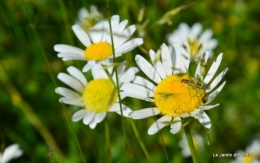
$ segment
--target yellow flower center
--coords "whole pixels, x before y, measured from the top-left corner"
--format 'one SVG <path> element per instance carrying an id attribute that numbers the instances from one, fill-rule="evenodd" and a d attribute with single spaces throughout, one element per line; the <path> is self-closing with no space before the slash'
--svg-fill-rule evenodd
<path id="1" fill-rule="evenodd" d="M 102 60 L 106 59 L 110 56 L 111 56 L 113 52 L 112 51 L 112 46 L 106 42 L 97 42 L 99 43 L 92 44 L 86 48 L 85 53 L 85 58 L 89 60 L 101 61 Z"/>
<path id="2" fill-rule="evenodd" d="M 205 91 L 202 87 L 197 84 L 193 83 L 195 79 L 191 77 L 187 74 L 183 75 L 173 75 L 169 76 L 162 81 L 157 86 L 155 90 L 154 99 L 156 106 L 161 110 L 162 114 L 168 115 L 174 117 L 179 116 L 185 113 L 189 113 L 193 111 L 198 107 L 203 104 L 203 98 L 205 95 Z"/>
<path id="3" fill-rule="evenodd" d="M 90 81 L 86 86 L 84 91 L 82 95 L 82 98 L 85 108 L 90 111 L 101 112 L 106 112 L 113 106 L 116 101 L 118 97 L 117 90 L 114 84 L 108 79 L 97 79 Z"/>
<path id="4" fill-rule="evenodd" d="M 202 48 L 202 44 L 199 43 L 198 40 L 193 40 L 189 38 L 188 39 L 188 43 L 190 47 L 190 52 L 191 58 L 193 58 L 197 56 Z"/>
<path id="5" fill-rule="evenodd" d="M 82 23 L 83 29 L 85 27 L 86 28 L 90 28 L 94 26 L 94 23 L 90 22 L 91 21 L 87 21 Z"/>

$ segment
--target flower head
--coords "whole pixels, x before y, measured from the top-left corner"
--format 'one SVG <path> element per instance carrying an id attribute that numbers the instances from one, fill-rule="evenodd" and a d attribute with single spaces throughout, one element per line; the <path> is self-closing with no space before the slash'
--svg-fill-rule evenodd
<path id="1" fill-rule="evenodd" d="M 23 151 L 20 148 L 18 144 L 14 144 L 12 145 L 11 145 L 5 148 L 6 149 L 2 152 L 4 153 L 0 153 L 0 163 L 6 163 L 13 159 L 14 159 L 22 155 Z"/>
<path id="2" fill-rule="evenodd" d="M 167 39 L 169 44 L 172 45 L 175 43 L 177 43 L 181 44 L 181 53 L 187 57 L 193 59 L 191 60 L 196 60 L 201 58 L 206 51 L 209 51 L 209 57 L 213 56 L 212 55 L 212 50 L 216 47 L 218 43 L 216 39 L 211 38 L 213 34 L 212 30 L 208 29 L 203 32 L 202 31 L 202 25 L 199 23 L 194 24 L 191 28 L 185 23 L 181 23 L 176 31 L 168 35 Z"/>
<path id="3" fill-rule="evenodd" d="M 236 152 L 236 154 L 240 154 L 240 156 L 238 155 L 235 160 L 234 160 L 229 163 L 260 163 L 260 158 L 259 160 L 260 154 L 260 141 L 256 139 L 256 140 L 253 141 L 252 144 L 247 147 L 245 151 L 240 150 Z"/>
<path id="4" fill-rule="evenodd" d="M 180 130 L 182 123 L 181 118 L 193 117 L 199 120 L 202 125 L 207 128 L 211 127 L 210 119 L 204 111 L 218 106 L 220 104 L 208 105 L 217 95 L 221 91 L 225 84 L 224 81 L 217 89 L 213 90 L 219 83 L 228 69 L 223 70 L 213 81 L 213 78 L 222 60 L 222 54 L 219 55 L 205 76 L 202 73 L 200 63 L 198 65 L 194 76 L 188 73 L 190 59 L 185 58 L 184 56 L 180 54 L 180 45 L 174 44 L 174 49 L 170 49 L 164 44 L 162 44 L 160 52 L 160 57 L 152 50 L 149 52 L 152 63 L 152 65 L 145 59 L 138 54 L 135 59 L 138 66 L 152 82 L 140 76 L 136 76 L 132 83 L 124 83 L 121 88 L 123 91 L 120 95 L 132 97 L 151 102 L 155 104 L 155 107 L 146 108 L 138 111 L 134 111 L 128 115 L 134 119 L 141 119 L 159 114 L 162 115 L 148 130 L 148 134 L 154 134 L 164 127 L 170 125 L 171 127 L 171 133 L 174 134 Z"/>
<path id="5" fill-rule="evenodd" d="M 84 109 L 78 111 L 72 116 L 72 120 L 75 122 L 83 119 L 83 123 L 90 126 L 93 130 L 99 122 L 100 123 L 106 116 L 107 112 L 115 112 L 121 114 L 120 110 L 120 106 L 118 102 L 118 94 L 115 79 L 115 74 L 113 71 L 113 66 L 111 66 L 107 69 L 109 76 L 100 64 L 97 64 L 92 67 L 91 71 L 92 71 L 93 80 L 88 82 L 82 73 L 76 68 L 71 66 L 67 70 L 69 74 L 62 73 L 58 74 L 58 79 L 65 83 L 66 85 L 70 86 L 73 90 L 62 87 L 58 87 L 55 91 L 59 94 L 63 96 L 58 100 L 61 102 L 67 104 L 80 106 Z M 117 67 L 118 74 L 121 82 L 130 82 L 133 78 L 138 69 L 133 67 L 125 71 L 125 61 Z M 123 117 L 124 116 L 128 117 L 129 112 L 132 110 L 122 104 Z M 109 79 L 110 74 L 112 79 Z"/>
<path id="6" fill-rule="evenodd" d="M 100 13 L 95 5 L 91 5 L 90 7 L 90 11 L 87 10 L 87 9 L 83 7 L 79 10 L 78 15 L 78 20 L 77 24 L 78 24 L 84 28 L 82 29 L 86 28 L 90 28 L 92 27 L 97 23 L 103 19 L 103 15 Z"/>
<path id="7" fill-rule="evenodd" d="M 88 29 L 88 32 L 86 32 L 78 25 L 74 25 L 72 28 L 77 37 L 86 48 L 83 50 L 79 48 L 73 46 L 60 44 L 54 46 L 54 50 L 58 52 L 58 57 L 62 58 L 64 61 L 69 60 L 83 60 L 88 62 L 83 68 L 83 72 L 86 72 L 91 69 L 94 65 L 98 63 L 106 65 L 110 63 L 110 61 L 113 57 L 113 51 L 111 39 L 111 34 L 109 28 L 109 23 L 107 20 L 103 20 L 95 25 L 94 27 Z M 126 28 L 125 28 L 128 21 L 126 20 L 119 22 L 119 15 L 114 15 L 111 19 L 112 32 L 114 45 L 115 57 L 118 57 L 127 52 L 142 44 L 144 39 L 140 38 L 137 38 L 129 40 L 129 39 L 136 29 L 135 25 L 132 25 Z"/>

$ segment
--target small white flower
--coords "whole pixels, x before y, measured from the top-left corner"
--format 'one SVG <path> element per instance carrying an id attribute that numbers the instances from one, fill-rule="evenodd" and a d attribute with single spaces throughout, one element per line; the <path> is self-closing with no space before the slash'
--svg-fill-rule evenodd
<path id="1" fill-rule="evenodd" d="M 100 63 L 105 65 L 110 63 L 110 61 L 113 57 L 113 51 L 111 39 L 111 34 L 109 28 L 109 24 L 107 19 L 96 24 L 93 28 L 89 28 L 87 33 L 78 25 L 74 25 L 72 28 L 77 37 L 86 48 L 83 50 L 79 48 L 72 46 L 68 45 L 58 44 L 54 46 L 54 50 L 58 52 L 58 57 L 62 58 L 64 61 L 69 60 L 80 60 L 87 61 L 87 63 L 83 69 L 83 72 L 86 72 L 92 68 L 95 64 Z M 111 19 L 112 32 L 114 44 L 115 57 L 118 57 L 125 53 L 130 51 L 143 43 L 143 39 L 139 38 L 129 39 L 132 35 L 136 29 L 135 25 L 132 25 L 126 28 L 127 22 L 129 21 L 125 20 L 120 23 L 118 15 L 114 15 Z"/>
<path id="2" fill-rule="evenodd" d="M 181 44 L 181 53 L 187 57 L 196 60 L 201 58 L 203 54 L 207 51 L 209 51 L 209 57 L 211 57 L 213 53 L 212 51 L 218 44 L 218 40 L 214 39 L 211 38 L 213 34 L 212 30 L 208 29 L 202 32 L 202 25 L 199 23 L 194 24 L 191 28 L 185 23 L 180 23 L 180 24 L 177 30 L 176 30 L 172 33 L 168 35 L 167 39 L 169 44 L 172 45 L 175 43 L 177 43 Z"/>
<path id="3" fill-rule="evenodd" d="M 81 71 L 74 67 L 70 66 L 67 70 L 69 74 L 61 73 L 58 74 L 58 79 L 65 83 L 67 85 L 71 87 L 75 91 L 62 87 L 55 88 L 55 92 L 63 96 L 58 100 L 61 102 L 67 104 L 80 106 L 84 109 L 78 111 L 72 116 L 72 120 L 75 122 L 83 119 L 83 123 L 90 126 L 93 130 L 99 122 L 100 123 L 106 116 L 108 112 L 115 112 L 121 114 L 120 110 L 120 106 L 118 96 L 116 85 L 116 77 L 113 71 L 113 66 L 109 65 L 107 70 L 112 78 L 112 82 L 111 80 L 106 72 L 100 64 L 95 64 L 91 69 L 93 80 L 88 82 L 84 76 Z M 125 71 L 125 62 L 122 62 L 117 68 L 120 83 L 121 82 L 130 82 L 138 71 L 138 69 L 133 67 Z M 123 116 L 128 117 L 128 114 L 132 111 L 126 106 L 122 104 L 122 108 Z M 121 97 L 121 99 L 125 97 Z"/>
<path id="4" fill-rule="evenodd" d="M 132 83 L 123 83 L 121 90 L 123 90 L 120 95 L 136 98 L 154 103 L 157 106 L 142 109 L 140 110 L 134 111 L 129 115 L 134 119 L 141 119 L 160 114 L 163 115 L 148 129 L 148 134 L 154 134 L 164 127 L 170 125 L 171 129 L 170 132 L 174 134 L 180 130 L 182 123 L 181 118 L 193 117 L 199 120 L 202 125 L 207 128 L 211 127 L 210 117 L 203 111 L 211 109 L 219 105 L 220 104 L 208 105 L 217 95 L 221 91 L 225 84 L 225 81 L 217 88 L 213 92 L 213 90 L 219 83 L 227 71 L 227 68 L 224 70 L 214 79 L 213 78 L 222 60 L 222 54 L 219 55 L 205 76 L 201 72 L 201 63 L 198 64 L 195 75 L 193 77 L 187 72 L 189 67 L 190 60 L 180 54 L 180 45 L 174 44 L 174 49 L 169 49 L 164 43 L 161 47 L 160 57 L 156 56 L 155 51 L 150 50 L 150 56 L 152 63 L 152 65 L 145 59 L 138 54 L 135 58 L 137 65 L 152 82 L 140 76 L 136 76 Z"/>
<path id="5" fill-rule="evenodd" d="M 77 24 L 78 24 L 84 28 L 84 27 L 86 28 L 90 28 L 92 27 L 97 23 L 103 19 L 103 15 L 100 13 L 95 5 L 90 5 L 90 11 L 89 11 L 84 7 L 81 8 L 78 13 L 78 20 Z"/>
<path id="6" fill-rule="evenodd" d="M 238 154 L 244 154 L 244 155 L 248 154 L 251 156 L 243 156 L 245 157 L 240 156 L 236 157 L 237 158 L 229 163 L 260 163 L 260 141 L 258 140 L 254 140 L 251 145 L 247 147 L 245 151 L 240 150 L 235 153 Z"/>
<path id="7" fill-rule="evenodd" d="M 18 144 L 14 144 L 12 145 L 11 145 L 6 148 L 5 149 L 2 154 L 1 152 L 0 155 L 0 163 L 6 163 L 13 159 L 14 159 L 22 155 L 23 151 L 20 148 Z"/>

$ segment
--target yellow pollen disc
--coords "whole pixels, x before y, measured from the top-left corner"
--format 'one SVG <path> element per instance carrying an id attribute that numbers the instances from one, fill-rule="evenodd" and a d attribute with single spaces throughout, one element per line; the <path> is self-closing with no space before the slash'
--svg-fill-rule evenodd
<path id="1" fill-rule="evenodd" d="M 199 53 L 202 48 L 202 46 L 199 42 L 198 40 L 193 40 L 188 38 L 188 43 L 190 47 L 190 54 L 192 58 L 196 57 Z"/>
<path id="2" fill-rule="evenodd" d="M 106 59 L 110 56 L 111 56 L 113 52 L 112 51 L 112 46 L 106 42 L 97 42 L 99 43 L 91 44 L 90 47 L 89 45 L 85 51 L 85 58 L 89 60 L 101 61 L 102 60 Z"/>
<path id="3" fill-rule="evenodd" d="M 82 23 L 83 29 L 84 27 L 89 28 L 93 27 L 94 23 L 90 22 L 91 21 L 87 21 Z"/>
<path id="4" fill-rule="evenodd" d="M 84 91 L 82 95 L 82 98 L 85 108 L 90 111 L 101 112 L 106 112 L 113 106 L 117 99 L 118 98 L 117 89 L 115 86 L 110 80 L 106 79 L 96 79 L 91 81 L 90 81 L 86 86 Z"/>
<path id="5" fill-rule="evenodd" d="M 155 103 L 159 110 L 161 110 L 162 114 L 168 115 L 174 117 L 179 116 L 185 113 L 189 113 L 195 110 L 195 109 L 203 104 L 203 98 L 205 95 L 205 90 L 200 86 L 194 83 L 195 79 L 191 77 L 187 74 L 183 75 L 173 75 L 169 76 L 162 81 L 157 86 L 155 90 L 154 99 Z"/>

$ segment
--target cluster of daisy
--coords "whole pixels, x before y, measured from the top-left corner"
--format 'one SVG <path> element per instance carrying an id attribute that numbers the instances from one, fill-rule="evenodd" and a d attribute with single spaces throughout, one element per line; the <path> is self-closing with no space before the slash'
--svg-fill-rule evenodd
<path id="1" fill-rule="evenodd" d="M 214 108 L 220 104 L 209 105 L 222 89 L 226 82 L 220 83 L 228 68 L 226 68 L 214 78 L 224 54 L 220 54 L 213 63 L 209 70 L 205 72 L 208 58 L 213 56 L 212 50 L 217 46 L 218 42 L 212 38 L 212 31 L 208 29 L 203 32 L 201 24 L 197 23 L 190 28 L 187 24 L 181 23 L 177 30 L 167 36 L 168 45 L 162 44 L 160 48 L 157 52 L 150 50 L 149 53 L 150 61 L 146 60 L 142 55 L 135 55 L 135 61 L 138 67 L 131 67 L 127 69 L 127 65 L 126 61 L 118 64 L 114 63 L 114 58 L 118 57 L 126 53 L 143 44 L 143 38 L 130 38 L 136 30 L 136 25 L 127 26 L 128 20 L 120 21 L 120 17 L 117 15 L 112 16 L 109 20 L 104 19 L 95 6 L 91 6 L 90 12 L 83 8 L 79 13 L 79 19 L 72 29 L 79 40 L 85 47 L 85 50 L 69 45 L 59 44 L 54 46 L 54 50 L 58 53 L 58 57 L 65 61 L 70 60 L 81 60 L 86 62 L 86 65 L 80 70 L 72 66 L 67 68 L 68 73 L 59 73 L 57 78 L 71 88 L 59 87 L 54 91 L 62 96 L 58 101 L 67 104 L 80 106 L 82 109 L 76 112 L 72 117 L 73 121 L 83 120 L 83 123 L 93 129 L 105 118 L 108 112 L 115 112 L 125 117 L 136 119 L 141 119 L 153 116 L 160 118 L 154 122 L 148 130 L 148 134 L 155 134 L 161 129 L 166 126 L 170 126 L 170 132 L 174 134 L 178 132 L 181 128 L 183 121 L 195 118 L 206 128 L 210 128 L 211 124 L 209 116 L 204 111 Z M 121 100 L 127 97 L 130 97 L 150 102 L 152 106 L 139 110 L 133 111 L 125 105 L 121 104 Z M 91 71 L 93 79 L 88 81 L 83 73 Z M 191 73 L 191 64 L 196 64 L 196 69 L 194 74 Z M 146 76 L 145 77 L 136 75 L 140 69 Z"/>

